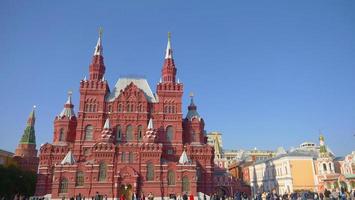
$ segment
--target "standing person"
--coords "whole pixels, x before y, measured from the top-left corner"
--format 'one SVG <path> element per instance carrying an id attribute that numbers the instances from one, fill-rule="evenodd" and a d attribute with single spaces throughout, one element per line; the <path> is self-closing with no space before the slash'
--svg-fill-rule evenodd
<path id="1" fill-rule="evenodd" d="M 319 196 L 320 200 L 323 200 L 324 198 L 324 197 L 323 193 L 319 193 Z"/>
<path id="2" fill-rule="evenodd" d="M 194 200 L 194 195 L 191 193 L 189 197 L 189 200 Z"/>
<path id="3" fill-rule="evenodd" d="M 148 200 L 154 200 L 154 197 L 152 193 L 150 192 L 148 195 Z"/>
<path id="4" fill-rule="evenodd" d="M 96 192 L 94 199 L 95 200 L 100 200 L 100 197 L 98 192 Z"/>
<path id="5" fill-rule="evenodd" d="M 265 191 L 262 193 L 261 199 L 262 197 L 262 200 L 266 200 L 266 197 L 267 195 Z"/>
<path id="6" fill-rule="evenodd" d="M 121 194 L 120 199 L 121 200 L 125 200 L 125 198 L 123 194 Z"/>
<path id="7" fill-rule="evenodd" d="M 331 194 L 329 190 L 325 189 L 324 194 L 324 196 L 325 200 L 329 200 L 330 198 L 330 194 Z"/>
<path id="8" fill-rule="evenodd" d="M 183 196 L 183 200 L 188 200 L 188 196 L 186 191 Z"/>

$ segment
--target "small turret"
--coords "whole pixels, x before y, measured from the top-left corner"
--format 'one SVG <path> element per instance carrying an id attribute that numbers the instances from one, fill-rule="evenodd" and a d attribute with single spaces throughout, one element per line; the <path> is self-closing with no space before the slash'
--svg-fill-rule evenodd
<path id="1" fill-rule="evenodd" d="M 70 90 L 68 93 L 67 101 L 65 102 L 63 110 L 60 113 L 55 119 L 54 126 L 54 135 L 53 142 L 56 143 L 61 143 L 74 142 L 75 138 L 75 132 L 77 123 L 77 119 L 75 115 L 74 109 L 74 105 L 72 103 L 72 93 Z"/>

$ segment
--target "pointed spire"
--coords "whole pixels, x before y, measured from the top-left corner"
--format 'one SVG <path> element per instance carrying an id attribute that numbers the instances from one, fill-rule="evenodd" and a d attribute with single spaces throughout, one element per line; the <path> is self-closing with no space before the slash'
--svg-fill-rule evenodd
<path id="1" fill-rule="evenodd" d="M 84 77 L 84 81 L 87 81 L 87 77 L 85 75 Z"/>
<path id="2" fill-rule="evenodd" d="M 171 59 L 173 58 L 171 44 L 171 34 L 172 33 L 168 32 L 168 39 L 166 51 L 165 59 Z"/>
<path id="3" fill-rule="evenodd" d="M 154 129 L 153 122 L 152 118 L 149 119 L 151 120 L 149 120 L 147 129 L 149 130 L 153 130 Z"/>
<path id="4" fill-rule="evenodd" d="M 76 162 L 72 153 L 71 150 L 66 154 L 66 156 L 64 158 L 61 162 L 62 165 L 68 164 L 71 165 L 75 164 L 75 162 Z"/>
<path id="5" fill-rule="evenodd" d="M 70 119 L 71 119 L 71 117 L 75 116 L 75 113 L 73 107 L 74 109 L 74 105 L 72 103 L 72 91 L 68 91 L 68 98 L 65 104 L 63 109 L 59 115 L 59 117 L 63 117 L 65 116 Z"/>
<path id="6" fill-rule="evenodd" d="M 72 105 L 72 97 L 71 99 L 72 95 L 72 91 L 68 91 L 68 98 L 66 104 L 68 105 Z"/>
<path id="7" fill-rule="evenodd" d="M 103 128 L 106 129 L 110 129 L 110 122 L 108 117 L 106 120 Z"/>
<path id="8" fill-rule="evenodd" d="M 189 160 L 186 152 L 184 148 L 182 155 L 181 155 L 179 160 L 179 164 L 183 164 L 184 165 L 189 163 L 190 161 Z"/>
<path id="9" fill-rule="evenodd" d="M 33 108 L 31 112 L 27 121 L 27 125 L 25 129 L 21 139 L 20 142 L 22 144 L 36 144 L 35 133 L 34 124 L 35 126 L 35 110 L 36 106 L 33 106 Z"/>
<path id="10" fill-rule="evenodd" d="M 30 113 L 29 117 L 27 121 L 27 126 L 34 126 L 35 124 L 35 113 L 36 105 L 34 105 L 32 111 Z"/>
<path id="11" fill-rule="evenodd" d="M 94 55 L 95 56 L 102 56 L 103 54 L 102 38 L 102 36 L 103 30 L 101 26 L 99 29 L 99 37 L 95 48 Z"/>

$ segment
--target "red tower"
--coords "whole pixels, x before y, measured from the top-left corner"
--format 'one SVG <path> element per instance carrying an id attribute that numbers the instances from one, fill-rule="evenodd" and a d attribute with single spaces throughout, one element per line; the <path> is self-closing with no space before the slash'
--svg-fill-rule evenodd
<path id="1" fill-rule="evenodd" d="M 174 63 L 169 33 L 165 58 L 162 70 L 161 80 L 157 85 L 157 94 L 153 93 L 146 79 L 128 77 L 119 79 L 111 91 L 104 77 L 105 70 L 102 41 L 102 31 L 100 31 L 99 37 L 89 69 L 90 78 L 80 81 L 80 103 L 77 118 L 74 113 L 70 94 L 61 114 L 56 117 L 53 143 L 43 145 L 40 150 L 40 165 L 36 191 L 37 195 L 51 194 L 54 199 L 74 196 L 80 194 L 86 197 L 93 197 L 97 192 L 101 195 L 106 195 L 110 198 L 117 198 L 123 195 L 130 199 L 134 194 L 140 197 L 143 193 L 147 196 L 150 191 L 155 197 L 164 197 L 172 195 L 178 195 L 187 192 L 195 195 L 199 192 L 208 193 L 213 192 L 213 148 L 206 144 L 203 118 L 190 113 L 197 113 L 196 107 L 190 108 L 186 119 L 183 119 L 182 104 L 183 84 L 176 80 L 176 67 Z M 196 134 L 191 137 L 191 133 Z"/>
<path id="2" fill-rule="evenodd" d="M 24 131 L 24 133 L 17 148 L 16 149 L 15 153 L 14 158 L 20 167 L 21 168 L 25 170 L 34 171 L 32 172 L 37 172 L 38 165 L 38 161 L 36 145 L 35 132 L 34 125 L 35 127 L 35 105 L 33 109 L 31 112 L 27 121 L 27 125 Z"/>

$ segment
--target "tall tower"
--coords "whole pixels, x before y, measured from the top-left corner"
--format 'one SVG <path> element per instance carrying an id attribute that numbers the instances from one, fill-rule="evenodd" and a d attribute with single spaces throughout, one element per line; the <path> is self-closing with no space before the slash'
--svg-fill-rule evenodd
<path id="1" fill-rule="evenodd" d="M 81 155 L 80 151 L 84 150 L 82 146 L 92 144 L 99 139 L 101 134 L 101 130 L 105 122 L 106 118 L 105 114 L 106 110 L 106 105 L 105 98 L 107 93 L 109 93 L 109 87 L 107 81 L 104 79 L 105 69 L 103 53 L 102 36 L 103 31 L 100 27 L 98 40 L 96 45 L 94 51 L 91 64 L 89 66 L 89 70 L 90 78 L 87 80 L 86 78 L 80 81 L 80 103 L 79 110 L 77 118 L 77 124 L 76 130 L 75 141 L 82 141 L 75 143 L 74 151 L 74 155 Z"/>
<path id="2" fill-rule="evenodd" d="M 34 127 L 35 123 L 35 105 L 32 110 L 27 121 L 27 124 L 19 144 L 15 152 L 14 158 L 22 169 L 36 172 L 38 167 L 38 161 L 36 145 L 35 131 Z"/>
<path id="3" fill-rule="evenodd" d="M 183 133 L 182 122 L 182 106 L 183 84 L 176 80 L 176 75 L 177 69 L 174 62 L 172 46 L 171 45 L 171 35 L 172 34 L 168 33 L 168 38 L 164 61 L 163 66 L 161 72 L 161 77 L 159 82 L 157 85 L 157 93 L 159 100 L 159 104 L 155 105 L 154 110 L 155 115 L 154 120 L 156 126 L 159 127 L 158 132 L 158 142 L 164 143 L 164 152 L 169 152 L 167 157 L 171 157 L 172 160 L 177 160 L 180 158 L 176 155 L 181 155 L 183 148 L 183 141 L 182 137 Z"/>

